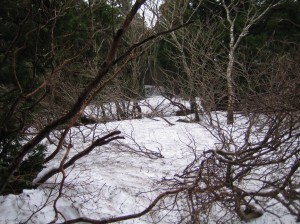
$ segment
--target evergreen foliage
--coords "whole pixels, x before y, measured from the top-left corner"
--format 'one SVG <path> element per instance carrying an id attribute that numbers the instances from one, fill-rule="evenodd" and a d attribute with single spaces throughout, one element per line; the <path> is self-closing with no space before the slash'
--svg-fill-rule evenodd
<path id="1" fill-rule="evenodd" d="M 33 188 L 32 182 L 36 177 L 39 172 L 44 168 L 44 161 L 46 149 L 45 145 L 40 144 L 32 150 L 30 154 L 27 155 L 26 159 L 22 161 L 17 171 L 15 171 L 8 184 L 3 194 L 11 194 L 11 193 L 15 194 L 22 193 L 22 190 L 28 188 Z M 18 154 L 22 146 L 23 138 L 19 136 L 11 136 L 8 138 L 3 138 L 3 135 L 0 142 L 0 183 L 6 177 L 7 173 L 6 171 L 14 157 Z"/>

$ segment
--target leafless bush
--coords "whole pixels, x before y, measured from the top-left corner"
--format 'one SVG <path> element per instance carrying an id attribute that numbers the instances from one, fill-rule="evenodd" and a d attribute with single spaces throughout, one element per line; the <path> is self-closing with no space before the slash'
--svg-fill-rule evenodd
<path id="1" fill-rule="evenodd" d="M 178 197 L 182 203 L 181 210 L 188 209 L 191 221 L 197 223 L 202 220 L 212 220 L 217 212 L 223 212 L 229 220 L 237 219 L 248 221 L 259 217 L 266 213 L 276 216 L 285 213 L 293 214 L 299 222 L 300 200 L 300 174 L 299 170 L 300 164 L 299 152 L 300 140 L 300 118 L 297 86 L 299 82 L 299 65 L 288 56 L 274 57 L 271 66 L 273 72 L 268 74 L 268 81 L 259 84 L 265 92 L 249 95 L 246 116 L 236 113 L 236 123 L 232 125 L 226 125 L 226 114 L 221 112 L 208 113 L 201 124 L 206 127 L 216 140 L 215 147 L 202 152 L 193 150 L 195 160 L 190 163 L 182 173 L 169 180 L 165 180 L 165 183 L 173 188 L 185 188 L 184 197 Z M 227 223 L 223 220 L 213 220 L 219 223 Z"/>

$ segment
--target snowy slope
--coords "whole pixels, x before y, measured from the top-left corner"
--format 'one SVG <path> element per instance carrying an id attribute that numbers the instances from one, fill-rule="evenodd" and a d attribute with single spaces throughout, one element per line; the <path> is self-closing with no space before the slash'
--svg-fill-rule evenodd
<path id="1" fill-rule="evenodd" d="M 153 119 L 147 118 L 136 120 L 118 121 L 84 127 L 73 128 L 68 139 L 74 146 L 71 150 L 69 157 L 88 146 L 89 141 L 115 130 L 121 131 L 125 139 L 118 142 L 113 142 L 103 147 L 99 147 L 66 171 L 68 175 L 66 181 L 66 186 L 63 191 L 63 196 L 58 202 L 58 209 L 68 220 L 81 216 L 97 219 L 141 212 L 163 190 L 163 186 L 158 183 L 164 178 L 172 178 L 183 170 L 193 159 L 192 147 L 200 151 L 205 150 L 214 146 L 215 140 L 207 130 L 199 124 L 178 122 L 178 117 L 167 117 L 168 121 L 175 125 L 171 125 L 159 117 Z M 53 191 L 53 186 L 58 183 L 61 177 L 57 176 L 52 178 L 43 186 L 34 190 L 29 189 L 18 195 L 0 196 L 0 223 L 49 223 L 54 219 L 53 203 L 57 194 L 57 187 Z M 123 223 L 177 223 L 176 213 L 161 213 L 157 211 L 138 219 L 129 220 Z M 283 215 L 287 212 L 279 207 L 277 213 L 282 211 L 282 219 L 268 214 L 250 223 L 295 223 L 294 217 Z M 61 152 L 55 159 L 49 163 L 39 176 L 46 172 L 53 167 L 58 167 L 65 152 Z M 150 158 L 144 155 L 145 151 L 150 153 Z M 54 149 L 54 145 L 49 145 L 49 150 Z M 56 222 L 63 222 L 62 218 Z"/>

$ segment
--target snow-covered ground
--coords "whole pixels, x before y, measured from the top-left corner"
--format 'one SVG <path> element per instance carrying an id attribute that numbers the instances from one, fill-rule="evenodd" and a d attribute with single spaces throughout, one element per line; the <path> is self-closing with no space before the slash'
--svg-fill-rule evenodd
<path id="1" fill-rule="evenodd" d="M 110 122 L 105 124 L 100 124 L 73 128 L 66 140 L 73 144 L 69 157 L 87 147 L 91 141 L 114 130 L 119 130 L 126 139 L 113 142 L 97 148 L 66 171 L 67 177 L 63 195 L 58 201 L 57 207 L 66 219 L 72 219 L 82 216 L 99 220 L 109 217 L 125 215 L 140 212 L 149 205 L 155 197 L 164 190 L 160 182 L 163 178 L 173 178 L 175 174 L 181 173 L 194 158 L 194 150 L 201 152 L 214 146 L 215 140 L 209 132 L 201 125 L 193 123 L 176 122 L 179 117 L 171 116 L 166 118 L 173 126 L 160 117 Z M 50 223 L 54 218 L 53 202 L 56 198 L 58 189 L 53 187 L 62 178 L 58 175 L 52 178 L 45 184 L 37 189 L 24 190 L 21 195 L 14 195 L 0 196 L 0 223 Z M 160 212 L 155 208 L 154 211 L 140 218 L 126 221 L 123 223 L 177 223 L 176 212 Z M 266 213 L 260 218 L 249 223 L 295 223 L 295 218 L 289 215 L 283 215 L 281 219 L 270 214 Z M 159 97 L 146 100 L 142 111 L 149 110 L 150 103 L 154 109 L 160 106 L 171 114 L 175 110 L 168 106 L 168 102 Z M 39 175 L 36 180 L 53 167 L 58 167 L 65 151 L 61 151 L 47 166 Z M 283 208 L 278 208 L 278 212 L 286 213 Z M 49 145 L 49 151 L 54 149 L 55 145 Z M 60 216 L 56 223 L 64 221 Z"/>

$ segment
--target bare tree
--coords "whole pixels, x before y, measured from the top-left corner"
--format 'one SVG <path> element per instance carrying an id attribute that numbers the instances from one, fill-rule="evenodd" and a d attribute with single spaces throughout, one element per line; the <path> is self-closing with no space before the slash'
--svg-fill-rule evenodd
<path id="1" fill-rule="evenodd" d="M 177 52 L 170 52 L 169 56 L 172 61 L 178 68 L 178 72 L 181 72 L 182 67 L 182 74 L 173 74 L 170 72 L 164 71 L 165 74 L 169 73 L 171 76 L 166 77 L 168 84 L 167 86 L 165 81 L 165 88 L 177 85 L 177 89 L 182 89 L 181 94 L 185 93 L 187 98 L 190 100 L 190 109 L 187 109 L 184 105 L 173 102 L 172 103 L 179 106 L 182 115 L 186 114 L 195 113 L 195 120 L 198 121 L 200 120 L 197 102 L 196 101 L 196 84 L 195 80 L 196 72 L 189 62 L 191 54 L 185 53 L 188 48 L 184 45 L 186 40 L 185 36 L 192 28 L 190 27 L 189 29 L 185 29 L 178 33 L 173 32 L 170 34 L 171 38 L 163 40 L 170 44 L 171 48 L 175 48 Z M 192 15 L 188 19 L 184 18 L 188 5 L 188 1 L 184 1 L 176 2 L 167 1 L 161 8 L 161 12 L 157 13 L 159 20 L 159 26 L 165 28 L 170 27 L 174 24 L 179 23 L 184 23 L 185 20 L 189 22 Z M 167 92 L 176 95 L 174 90 L 169 89 Z M 178 64 L 178 59 L 181 61 Z M 168 97 L 171 101 L 173 100 Z"/>
<path id="2" fill-rule="evenodd" d="M 194 22 L 188 27 L 177 31 L 170 34 L 171 38 L 162 40 L 167 43 L 170 49 L 166 54 L 174 69 L 164 69 L 165 80 L 162 82 L 167 93 L 170 93 L 174 96 L 179 96 L 190 101 L 190 108 L 188 109 L 183 105 L 178 104 L 180 111 L 177 113 L 182 115 L 191 113 L 195 113 L 195 120 L 199 122 L 202 111 L 209 111 L 220 109 L 219 104 L 225 98 L 222 72 L 223 62 L 220 58 L 223 52 L 218 51 L 222 45 L 220 39 L 224 34 L 221 32 L 215 19 L 207 18 L 200 21 L 192 19 L 194 15 L 202 5 L 201 0 L 193 9 L 189 8 L 188 2 L 184 0 L 184 5 L 173 2 L 168 3 L 174 6 L 165 9 L 161 14 L 159 24 L 163 27 L 167 27 L 176 21 L 184 22 L 185 18 Z M 176 15 L 176 10 L 179 5 L 183 8 Z M 201 105 L 198 104 L 200 99 Z"/>
<path id="3" fill-rule="evenodd" d="M 256 23 L 270 10 L 282 2 L 273 3 L 262 9 L 254 1 L 246 4 L 246 8 L 241 7 L 240 1 L 235 1 L 228 4 L 222 1 L 221 5 L 225 9 L 228 26 L 230 41 L 228 59 L 225 64 L 228 102 L 227 117 L 218 112 L 209 112 L 202 123 L 212 134 L 216 140 L 216 147 L 212 149 L 202 153 L 193 148 L 195 160 L 187 166 L 185 172 L 163 182 L 171 188 L 185 189 L 171 198 L 175 201 L 172 205 L 185 214 L 187 219 L 193 223 L 208 222 L 215 218 L 220 223 L 235 219 L 247 221 L 261 217 L 265 212 L 277 216 L 270 208 L 274 209 L 273 203 L 278 203 L 299 220 L 299 202 L 299 160 L 298 156 L 299 142 L 299 105 L 298 94 L 295 89 L 299 82 L 298 67 L 293 55 L 274 56 L 265 64 L 261 63 L 251 75 L 244 70 L 242 61 L 238 61 L 239 65 L 235 66 L 237 62 L 235 56 L 242 39 L 248 34 L 250 28 Z M 206 62 L 214 64 L 217 72 L 222 73 L 223 68 L 217 57 L 211 56 L 207 61 L 196 58 L 192 60 L 197 53 L 194 49 L 195 43 L 191 40 L 201 40 L 196 38 L 199 33 L 193 36 L 186 30 L 181 30 L 173 33 L 168 41 L 173 48 L 179 50 L 170 55 L 173 60 L 182 63 L 178 68 L 190 75 L 189 77 L 194 83 L 197 79 L 197 71 L 204 67 Z M 247 116 L 240 115 L 237 123 L 233 124 L 235 91 L 245 91 L 243 107 Z M 251 85 L 241 88 L 233 82 L 234 69 L 240 69 L 241 74 Z M 238 15 L 245 19 L 240 31 L 236 31 Z M 215 210 L 224 212 L 225 218 L 220 220 L 218 215 L 214 214 Z M 177 18 L 174 10 L 168 14 L 172 18 Z M 170 82 L 174 87 L 177 80 L 174 77 Z M 258 88 L 263 91 L 254 91 Z M 208 51 L 214 55 L 214 51 Z M 177 4 L 173 3 L 175 9 Z"/>
<path id="4" fill-rule="evenodd" d="M 227 89 L 228 93 L 227 116 L 227 120 L 228 124 L 232 124 L 234 121 L 234 104 L 235 98 L 234 89 L 233 72 L 234 64 L 236 61 L 235 57 L 236 51 L 242 39 L 249 33 L 249 29 L 260 20 L 264 17 L 267 12 L 281 3 L 281 1 L 273 2 L 273 1 L 264 8 L 263 8 L 255 1 L 251 1 L 248 3 L 244 4 L 244 2 L 239 0 L 229 2 L 229 4 L 222 0 L 222 5 L 226 12 L 226 19 L 228 24 L 224 27 L 228 27 L 229 35 L 230 39 L 228 49 L 228 62 L 226 70 Z M 244 21 L 242 27 L 237 30 L 237 21 L 238 17 L 243 17 Z"/>
<path id="5" fill-rule="evenodd" d="M 247 221 L 261 217 L 265 212 L 276 217 L 283 212 L 275 209 L 278 204 L 285 208 L 285 212 L 289 213 L 299 220 L 299 192 L 299 142 L 299 104 L 298 95 L 295 91 L 299 82 L 299 65 L 294 61 L 299 56 L 274 56 L 268 65 L 262 64 L 261 70 L 255 72 L 268 71 L 268 81 L 259 83 L 260 87 L 267 91 L 263 93 L 251 93 L 248 99 L 248 111 L 247 116 L 240 115 L 234 125 L 227 125 L 225 113 L 213 112 L 204 117 L 202 124 L 214 136 L 216 143 L 210 150 L 202 151 L 197 150 L 193 144 L 190 148 L 194 154 L 194 159 L 181 174 L 176 175 L 173 179 L 165 180 L 165 184 L 170 185 L 174 188 L 183 188 L 188 189 L 176 196 L 181 211 L 186 211 L 187 219 L 191 219 L 193 223 L 214 221 L 220 223 L 225 223 L 230 220 L 237 219 Z M 222 212 L 223 216 L 221 221 L 219 215 L 215 211 Z M 267 68 L 271 68 L 272 72 Z"/>

